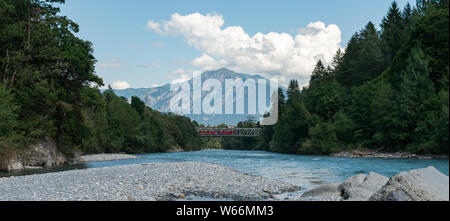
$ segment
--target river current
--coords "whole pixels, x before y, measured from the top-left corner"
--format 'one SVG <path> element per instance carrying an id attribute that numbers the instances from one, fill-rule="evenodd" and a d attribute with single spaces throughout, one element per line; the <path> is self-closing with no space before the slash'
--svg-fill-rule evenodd
<path id="1" fill-rule="evenodd" d="M 170 153 L 140 154 L 138 159 L 131 159 L 115 161 L 101 162 L 91 162 L 83 165 L 69 166 L 58 168 L 29 171 L 24 171 L 6 174 L 0 174 L 0 176 L 6 176 L 25 175 L 37 173 L 55 172 L 65 170 L 115 166 L 131 164 L 152 163 L 171 162 L 190 161 L 212 163 L 222 165 L 244 173 L 256 175 L 279 180 L 300 186 L 306 189 L 326 183 L 341 182 L 348 178 L 357 174 L 372 172 L 376 172 L 389 177 L 403 171 L 431 166 L 435 167 L 444 174 L 449 175 L 449 159 L 443 159 L 426 160 L 412 159 L 371 159 L 339 158 L 324 156 L 316 156 L 298 155 L 280 154 L 262 151 L 213 150 L 203 150 L 205 151 Z"/>

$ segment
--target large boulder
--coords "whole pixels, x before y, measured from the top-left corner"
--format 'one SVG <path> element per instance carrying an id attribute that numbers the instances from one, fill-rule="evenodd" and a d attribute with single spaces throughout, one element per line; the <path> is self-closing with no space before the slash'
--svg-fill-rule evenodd
<path id="1" fill-rule="evenodd" d="M 340 189 L 339 188 L 339 184 L 332 183 L 330 184 L 326 184 L 316 188 L 309 190 L 302 194 L 302 195 L 299 200 L 310 201 L 338 201 L 342 200 L 342 193 Z"/>
<path id="2" fill-rule="evenodd" d="M 8 172 L 16 170 L 22 170 L 24 169 L 24 165 L 23 165 L 21 160 L 19 159 L 21 158 L 14 157 L 13 158 L 3 159 L 2 160 L 0 163 L 0 171 L 6 171 Z"/>
<path id="3" fill-rule="evenodd" d="M 351 177 L 343 182 L 342 184 L 327 184 L 310 190 L 306 192 L 301 196 L 300 200 L 328 201 L 338 201 L 342 200 L 353 201 L 368 201 L 371 196 L 380 189 L 388 182 L 389 178 L 388 178 L 377 173 L 372 172 L 368 174 L 361 174 Z"/>
<path id="4" fill-rule="evenodd" d="M 449 178 L 433 167 L 428 167 L 428 168 L 412 170 L 407 172 L 403 172 L 392 177 L 385 186 L 375 193 L 370 199 L 373 201 L 449 201 Z"/>
<path id="5" fill-rule="evenodd" d="M 343 200 L 354 201 L 365 201 L 369 200 L 372 195 L 380 189 L 388 182 L 389 178 L 388 178 L 377 173 L 372 172 L 367 175 L 363 174 L 357 175 L 350 178 L 343 182 L 339 187 L 342 193 Z"/>
<path id="6" fill-rule="evenodd" d="M 30 146 L 29 150 L 24 154 L 22 158 L 24 162 L 22 163 L 28 166 L 43 167 L 51 167 L 66 164 L 68 160 L 65 155 L 62 154 L 57 148 L 55 144 L 52 140 L 47 137 L 47 138 L 38 141 Z"/>
<path id="7" fill-rule="evenodd" d="M 48 137 L 46 137 L 41 140 L 36 141 L 33 143 L 22 149 L 22 148 L 15 150 L 9 150 L 7 154 L 3 153 L 3 157 L 0 158 L 0 171 L 10 171 L 28 169 L 35 169 L 45 167 L 53 167 L 73 163 L 79 163 L 79 157 L 77 153 L 73 153 L 74 156 L 69 156 L 65 155 L 59 151 L 54 141 Z"/>

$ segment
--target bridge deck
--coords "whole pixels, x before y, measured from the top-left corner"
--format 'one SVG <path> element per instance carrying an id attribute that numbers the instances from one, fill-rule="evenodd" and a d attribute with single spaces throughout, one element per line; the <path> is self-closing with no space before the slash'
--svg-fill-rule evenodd
<path id="1" fill-rule="evenodd" d="M 260 136 L 262 132 L 262 128 L 198 128 L 196 129 L 200 136 L 205 137 L 256 137 Z"/>

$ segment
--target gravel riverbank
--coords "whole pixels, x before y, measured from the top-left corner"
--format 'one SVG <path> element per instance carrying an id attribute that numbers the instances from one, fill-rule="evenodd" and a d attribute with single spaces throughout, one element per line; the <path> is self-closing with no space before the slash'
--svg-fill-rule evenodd
<path id="1" fill-rule="evenodd" d="M 137 156 L 128 154 L 93 154 L 91 155 L 87 155 L 81 156 L 81 161 L 84 162 L 89 162 L 108 161 L 120 160 L 129 159 L 134 159 L 138 158 Z"/>
<path id="2" fill-rule="evenodd" d="M 391 159 L 418 159 L 422 160 L 443 159 L 447 159 L 450 157 L 447 155 L 419 155 L 406 152 L 398 152 L 394 153 L 384 152 L 378 152 L 374 150 L 353 150 L 355 151 L 348 152 L 344 152 L 334 153 L 329 156 L 341 158 L 370 158 Z"/>
<path id="3" fill-rule="evenodd" d="M 131 165 L 103 168 L 96 168 L 17 177 L 0 178 L 0 201 L 76 201 L 80 200 L 97 201 L 108 201 L 127 200 L 138 201 L 171 200 L 182 199 L 189 195 L 216 198 L 226 198 L 236 200 L 263 200 L 270 199 L 273 195 L 287 192 L 298 191 L 300 187 L 278 181 L 257 176 L 244 174 L 225 167 L 207 163 L 187 162 L 179 162 L 175 163 L 164 163 Z"/>

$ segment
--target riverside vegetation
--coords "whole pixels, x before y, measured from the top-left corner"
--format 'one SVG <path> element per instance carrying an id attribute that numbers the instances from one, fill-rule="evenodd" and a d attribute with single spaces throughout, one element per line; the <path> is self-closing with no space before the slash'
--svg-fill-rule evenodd
<path id="1" fill-rule="evenodd" d="M 67 156 L 73 156 L 80 152 L 88 153 L 117 152 L 137 153 L 146 152 L 161 152 L 176 148 L 191 150 L 201 147 L 201 140 L 188 118 L 171 114 L 163 114 L 146 107 L 142 101 L 135 97 L 131 99 L 131 105 L 126 99 L 116 96 L 110 89 L 101 94 L 99 87 L 103 85 L 103 80 L 95 73 L 92 43 L 75 37 L 79 29 L 78 25 L 66 17 L 58 14 L 59 10 L 55 5 L 64 3 L 64 0 L 0 0 L 0 149 L 0 161 L 3 161 L 15 153 L 19 152 L 42 140 L 48 140 Z"/>
<path id="2" fill-rule="evenodd" d="M 259 149 L 285 153 L 322 154 L 362 148 L 383 149 L 395 152 L 402 151 L 424 154 L 449 154 L 448 132 L 448 38 L 448 0 L 419 0 L 414 8 L 408 5 L 401 11 L 394 1 L 382 23 L 379 31 L 371 21 L 352 37 L 344 51 L 338 51 L 331 65 L 327 67 L 321 60 L 317 63 L 308 86 L 301 89 L 296 81 L 291 81 L 286 95 L 279 93 L 279 121 L 275 126 L 263 126 L 263 135 L 258 138 L 200 138 L 194 128 L 200 126 L 188 118 L 168 113 L 161 113 L 148 108 L 138 97 L 133 97 L 130 103 L 125 99 L 115 95 L 111 89 L 101 93 L 102 79 L 95 73 L 92 43 L 75 37 L 79 29 L 78 25 L 65 16 L 61 16 L 56 5 L 64 3 L 64 0 L 0 0 L 0 162 L 6 159 L 14 153 L 42 140 L 50 140 L 59 151 L 70 157 L 80 153 L 124 152 L 128 153 L 163 152 L 173 149 L 194 150 L 202 148 L 230 148 Z M 241 122 L 238 127 L 260 127 L 255 122 Z"/>
<path id="3" fill-rule="evenodd" d="M 335 152 L 365 149 L 392 152 L 408 152 L 418 154 L 449 154 L 449 63 L 449 29 L 449 10 L 448 0 L 434 1 L 425 1 L 419 0 L 414 8 L 408 5 L 401 11 L 394 1 L 380 24 L 381 30 L 377 30 L 371 21 L 360 31 L 353 35 L 344 52 L 338 51 L 330 66 L 318 61 L 308 85 L 301 90 L 297 81 L 291 81 L 286 95 L 279 92 L 279 122 L 273 126 L 263 126 L 263 135 L 255 140 L 235 138 L 218 142 L 226 148 L 258 149 L 284 153 L 315 154 L 329 154 Z M 256 123 L 249 121 L 238 125 L 244 127 L 259 127 Z"/>

